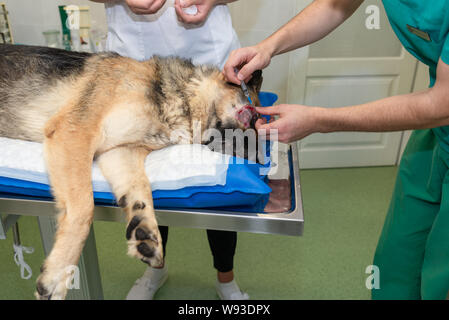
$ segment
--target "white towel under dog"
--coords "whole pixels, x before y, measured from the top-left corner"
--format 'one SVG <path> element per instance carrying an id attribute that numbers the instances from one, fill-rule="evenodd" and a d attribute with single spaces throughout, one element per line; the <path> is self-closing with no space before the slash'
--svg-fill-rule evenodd
<path id="1" fill-rule="evenodd" d="M 178 190 L 186 187 L 197 186 L 206 186 L 225 185 L 228 166 L 230 157 L 219 153 L 210 151 L 205 145 L 175 145 L 150 153 L 145 162 L 146 172 L 151 183 L 152 190 Z M 0 176 L 44 184 L 49 184 L 48 176 L 43 157 L 43 145 L 38 143 L 0 137 Z M 111 192 L 111 188 L 103 176 L 99 167 L 94 163 L 92 170 L 93 190 L 97 192 Z"/>

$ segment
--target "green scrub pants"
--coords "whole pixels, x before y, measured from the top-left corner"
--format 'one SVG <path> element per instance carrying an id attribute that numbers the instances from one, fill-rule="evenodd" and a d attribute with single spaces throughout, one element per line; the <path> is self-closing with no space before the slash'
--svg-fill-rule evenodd
<path id="1" fill-rule="evenodd" d="M 376 251 L 373 264 L 379 267 L 380 289 L 372 289 L 372 298 L 385 300 L 390 299 L 446 299 L 449 291 L 449 154 L 441 148 L 432 130 L 418 130 L 413 133 L 407 146 L 400 165 L 394 193 Z"/>

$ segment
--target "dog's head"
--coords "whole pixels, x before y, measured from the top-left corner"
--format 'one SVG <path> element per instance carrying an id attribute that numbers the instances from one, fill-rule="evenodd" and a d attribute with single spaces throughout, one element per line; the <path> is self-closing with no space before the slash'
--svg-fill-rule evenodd
<path id="1" fill-rule="evenodd" d="M 255 124 L 259 116 L 255 108 L 249 104 L 247 97 L 244 94 L 241 86 L 226 82 L 225 78 L 221 72 L 218 70 L 211 75 L 197 82 L 196 90 L 196 95 L 193 102 L 195 113 L 194 118 L 200 121 L 203 134 L 202 143 L 206 143 L 209 139 L 207 131 L 211 129 L 215 129 L 224 133 L 228 129 L 239 129 L 244 131 L 255 128 Z M 254 106 L 259 106 L 260 102 L 258 96 L 263 80 L 262 75 L 262 71 L 256 71 L 247 85 L 252 102 Z"/>
<path id="2" fill-rule="evenodd" d="M 247 84 L 248 89 L 253 105 L 250 104 L 240 85 L 231 84 L 226 81 L 221 71 L 215 68 L 199 67 L 189 87 L 188 95 L 192 125 L 193 139 L 194 143 L 200 143 L 208 145 L 213 150 L 249 159 L 254 157 L 247 156 L 249 149 L 253 150 L 252 154 L 257 152 L 257 134 L 255 130 L 255 124 L 259 116 L 254 106 L 260 106 L 258 95 L 263 81 L 262 71 L 258 71 L 253 74 L 251 79 Z M 198 139 L 201 131 L 201 141 Z"/>
<path id="3" fill-rule="evenodd" d="M 255 129 L 255 124 L 259 116 L 254 106 L 260 106 L 260 102 L 258 96 L 263 82 L 262 71 L 260 70 L 254 72 L 251 79 L 247 84 L 247 85 L 253 106 L 250 104 L 241 87 L 237 85 L 229 83 L 224 84 L 222 99 L 216 104 L 215 108 L 217 117 L 221 123 L 221 127 L 226 128 L 247 130 L 248 129 Z"/>

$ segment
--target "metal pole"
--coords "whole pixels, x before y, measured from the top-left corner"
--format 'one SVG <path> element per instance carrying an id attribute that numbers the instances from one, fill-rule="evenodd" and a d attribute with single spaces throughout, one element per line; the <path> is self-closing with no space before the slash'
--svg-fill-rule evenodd
<path id="1" fill-rule="evenodd" d="M 12 229 L 13 235 L 13 239 L 14 243 L 16 246 L 20 246 L 21 244 L 19 230 L 18 222 L 17 222 L 13 225 Z"/>

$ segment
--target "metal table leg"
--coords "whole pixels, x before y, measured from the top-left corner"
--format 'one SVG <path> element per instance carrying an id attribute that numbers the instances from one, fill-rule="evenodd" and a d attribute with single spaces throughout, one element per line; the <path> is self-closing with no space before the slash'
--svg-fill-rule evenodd
<path id="1" fill-rule="evenodd" d="M 71 300 L 100 300 L 104 299 L 97 253 L 93 226 L 91 229 L 78 264 L 80 279 L 79 289 L 70 289 L 66 299 Z M 56 230 L 56 219 L 51 216 L 39 216 L 37 217 L 45 255 L 47 256 L 51 250 L 53 245 L 54 237 Z"/>
<path id="2" fill-rule="evenodd" d="M 10 227 L 14 226 L 17 222 L 20 217 L 19 215 L 15 215 L 11 214 L 10 215 L 6 215 L 6 217 L 2 217 L 1 213 L 0 216 L 0 240 L 5 240 L 6 238 L 6 234 Z"/>

